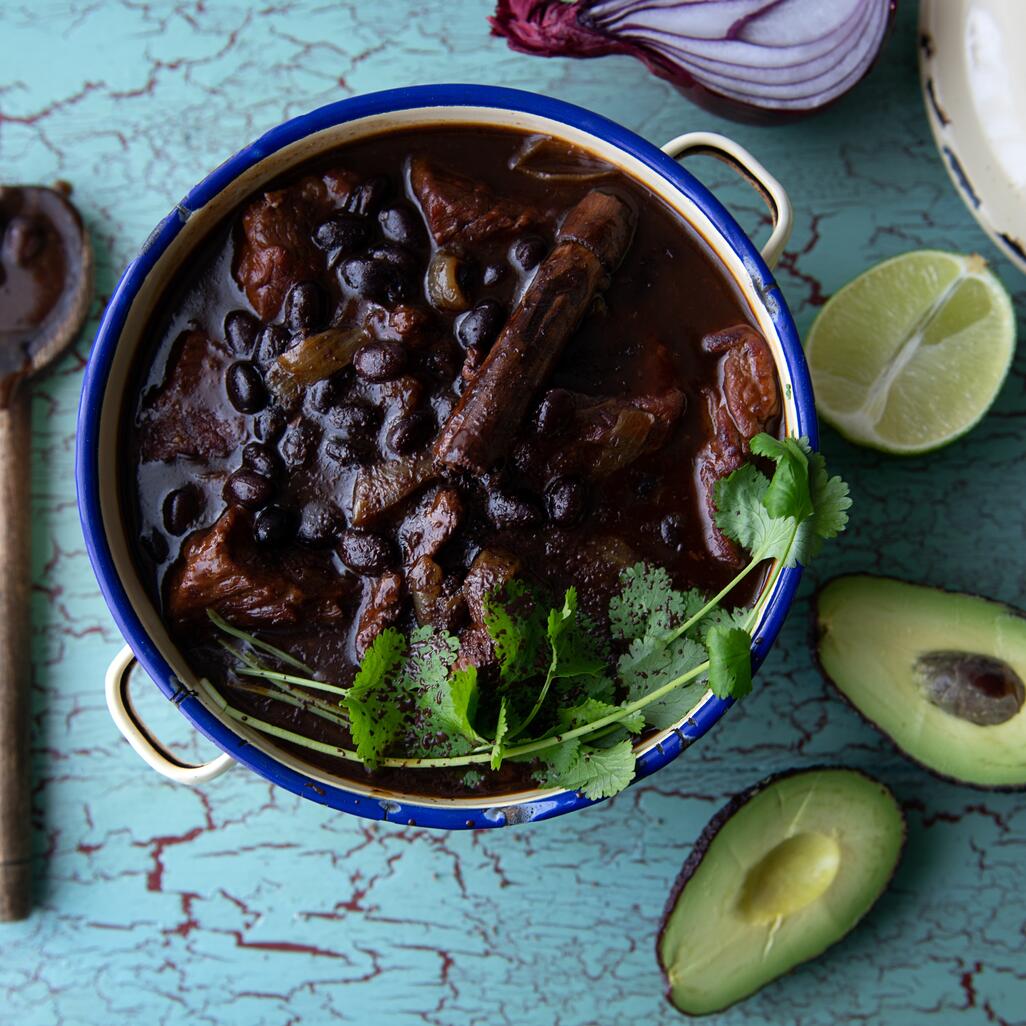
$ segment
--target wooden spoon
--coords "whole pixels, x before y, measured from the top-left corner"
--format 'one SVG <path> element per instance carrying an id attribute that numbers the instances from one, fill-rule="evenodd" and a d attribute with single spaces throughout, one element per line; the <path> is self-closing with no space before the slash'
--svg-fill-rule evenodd
<path id="1" fill-rule="evenodd" d="M 29 737 L 30 681 L 30 395 L 21 383 L 50 363 L 74 341 L 83 326 L 92 296 L 93 266 L 92 249 L 80 216 L 63 193 L 49 188 L 0 186 L 0 922 L 26 918 L 30 911 L 32 889 Z"/>

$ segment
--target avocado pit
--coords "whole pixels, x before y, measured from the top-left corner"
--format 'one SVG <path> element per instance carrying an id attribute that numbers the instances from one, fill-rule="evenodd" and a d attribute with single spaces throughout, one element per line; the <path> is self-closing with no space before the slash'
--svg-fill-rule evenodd
<path id="1" fill-rule="evenodd" d="M 953 716 L 980 726 L 996 725 L 1007 722 L 1021 710 L 1026 699 L 1026 688 L 1016 671 L 1002 659 L 975 653 L 952 651 L 936 651 L 925 654 L 917 660 L 915 669 L 924 697 L 934 705 Z"/>
<path id="2" fill-rule="evenodd" d="M 745 919 L 754 924 L 769 923 L 795 913 L 820 898 L 829 888 L 837 875 L 841 862 L 841 849 L 835 838 L 820 832 L 813 831 L 795 834 L 776 845 L 747 872 L 738 903 L 738 910 Z"/>

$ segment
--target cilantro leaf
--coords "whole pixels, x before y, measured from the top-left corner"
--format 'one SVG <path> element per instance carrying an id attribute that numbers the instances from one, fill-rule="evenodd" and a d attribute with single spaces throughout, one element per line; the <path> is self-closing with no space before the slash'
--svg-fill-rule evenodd
<path id="1" fill-rule="evenodd" d="M 740 699 L 752 691 L 751 660 L 750 656 L 751 636 L 747 631 L 734 627 L 715 626 L 706 634 L 709 653 L 709 686 L 717 697 Z"/>
<path id="2" fill-rule="evenodd" d="M 402 723 L 402 715 L 395 700 L 394 679 L 407 651 L 407 642 L 403 635 L 392 627 L 380 632 L 366 651 L 352 686 L 341 703 L 348 713 L 351 733 L 359 757 L 370 767 L 374 767 L 398 734 Z"/>
<path id="3" fill-rule="evenodd" d="M 394 705 L 410 707 L 405 717 L 411 753 L 438 756 L 462 754 L 480 739 L 470 723 L 477 703 L 476 668 L 452 672 L 452 667 L 459 650 L 459 639 L 450 634 L 427 627 L 420 627 L 411 632 L 409 650 L 402 672 L 395 684 L 392 700 Z"/>
<path id="4" fill-rule="evenodd" d="M 570 790 L 580 791 L 588 798 L 594 800 L 613 796 L 626 788 L 634 778 L 636 761 L 631 741 L 625 740 L 609 748 L 599 749 L 582 744 L 576 757 L 565 771 L 558 775 L 558 784 Z"/>
<path id="5" fill-rule="evenodd" d="M 566 592 L 562 609 L 550 609 L 547 622 L 547 634 L 552 654 L 552 677 L 598 676 L 604 671 L 605 663 L 594 637 L 584 626 L 583 618 L 578 615 L 577 594 L 575 587 L 569 587 Z"/>
<path id="6" fill-rule="evenodd" d="M 803 438 L 800 443 L 806 448 L 810 469 L 810 489 L 814 510 L 810 518 L 800 525 L 794 548 L 794 558 L 804 566 L 820 552 L 824 540 L 834 538 L 845 529 L 848 519 L 848 511 L 852 504 L 847 484 L 838 476 L 829 477 L 823 455 L 810 449 Z"/>
<path id="7" fill-rule="evenodd" d="M 523 582 L 515 579 L 508 582 L 501 591 L 490 593 L 485 597 L 485 626 L 491 639 L 500 670 L 500 677 L 504 683 L 513 683 L 527 678 L 540 671 L 539 660 L 545 649 L 546 622 L 544 613 L 534 596 Z"/>
<path id="8" fill-rule="evenodd" d="M 851 503 L 847 485 L 838 477 L 829 478 L 823 456 L 811 450 L 806 439 L 776 441 L 767 435 L 757 435 L 752 441 L 753 450 L 780 459 L 772 483 L 752 464 L 746 464 L 716 484 L 716 524 L 729 537 L 760 558 L 780 558 L 788 568 L 800 563 L 807 564 L 820 550 L 823 540 L 834 537 L 845 528 Z M 804 454 L 807 466 L 808 505 L 804 500 L 804 490 L 793 482 L 799 462 L 796 453 Z M 773 510 L 788 514 L 775 516 Z"/>
<path id="9" fill-rule="evenodd" d="M 617 712 L 621 707 L 593 699 L 588 699 L 576 706 L 560 709 L 558 715 L 559 730 L 561 733 L 595 721 Z M 618 717 L 617 722 L 631 733 L 638 734 L 644 729 L 645 721 L 644 714 L 640 709 Z"/>
<path id="10" fill-rule="evenodd" d="M 610 633 L 615 640 L 631 641 L 659 630 L 666 631 L 687 617 L 685 597 L 673 588 L 668 572 L 663 568 L 639 562 L 623 571 L 620 578 L 623 590 L 609 602 Z"/>
<path id="11" fill-rule="evenodd" d="M 563 607 L 550 609 L 547 619 L 547 637 L 551 654 L 547 672 L 531 710 L 510 734 L 510 739 L 523 733 L 543 708 L 554 681 L 560 680 L 564 682 L 562 698 L 575 691 L 590 690 L 578 686 L 593 679 L 604 684 L 605 661 L 592 634 L 587 630 L 578 614 L 576 589 L 572 587 L 566 590 Z"/>
<path id="12" fill-rule="evenodd" d="M 750 440 L 751 453 L 771 459 L 778 465 L 763 498 L 765 509 L 774 517 L 791 517 L 800 523 L 813 514 L 813 504 L 810 492 L 808 453 L 796 439 L 789 437 L 778 439 L 762 432 Z"/>
<path id="13" fill-rule="evenodd" d="M 500 702 L 494 741 L 491 754 L 490 764 L 492 771 L 500 768 L 503 757 L 503 743 L 508 731 L 507 712 L 507 701 L 504 695 Z"/>
<path id="14" fill-rule="evenodd" d="M 686 634 L 665 645 L 655 636 L 636 640 L 618 662 L 618 673 L 626 689 L 628 702 L 634 702 L 707 661 L 707 654 L 703 645 Z M 688 714 L 705 690 L 705 682 L 698 681 L 676 689 L 647 705 L 642 711 L 648 725 L 661 729 L 675 725 Z"/>
<path id="15" fill-rule="evenodd" d="M 513 761 L 538 761 L 542 767 L 533 774 L 535 779 L 542 787 L 557 787 L 564 786 L 559 782 L 579 757 L 581 743 L 576 737 L 556 745 L 548 747 L 528 756 L 515 757 Z"/>
<path id="16" fill-rule="evenodd" d="M 745 464 L 718 482 L 715 487 L 716 523 L 726 536 L 737 542 L 753 555 L 759 554 L 761 558 L 784 558 L 791 543 L 797 525 L 791 517 L 776 518 L 767 510 L 763 500 L 769 487 L 769 480 L 754 464 Z"/>

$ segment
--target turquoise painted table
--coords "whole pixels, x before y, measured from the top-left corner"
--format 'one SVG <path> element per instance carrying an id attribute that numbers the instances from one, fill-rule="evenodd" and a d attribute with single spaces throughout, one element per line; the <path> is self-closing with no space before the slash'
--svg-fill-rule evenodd
<path id="1" fill-rule="evenodd" d="M 827 430 L 823 448 L 851 484 L 857 505 L 853 528 L 816 568 L 750 698 L 679 762 L 605 805 L 550 823 L 483 833 L 448 835 L 362 822 L 305 803 L 240 770 L 196 791 L 177 787 L 149 773 L 115 732 L 104 710 L 101 675 L 121 643 L 93 583 L 79 531 L 72 482 L 75 408 L 90 335 L 118 274 L 158 218 L 215 163 L 277 121 L 347 94 L 414 82 L 466 80 L 533 88 L 595 109 L 660 142 L 687 129 L 726 130 L 752 149 L 792 191 L 798 224 L 778 275 L 802 330 L 839 285 L 880 258 L 922 246 L 981 251 L 1013 290 L 1024 330 L 1026 280 L 1001 259 L 953 193 L 930 139 L 918 89 L 914 3 L 906 1 L 878 69 L 825 116 L 780 129 L 723 123 L 691 106 L 629 59 L 547 61 L 513 54 L 485 31 L 489 3 L 402 2 L 237 4 L 27 1 L 0 6 L 0 181 L 70 180 L 97 245 L 99 295 L 85 339 L 34 391 L 34 823 L 38 861 L 38 911 L 26 923 L 0 927 L 0 1023 L 318 1025 L 327 1022 L 542 1026 L 680 1021 L 661 997 L 653 941 L 666 891 L 701 827 L 727 796 L 773 770 L 840 761 L 872 770 L 892 785 L 907 808 L 910 836 L 905 862 L 885 900 L 843 945 L 715 1021 L 729 1024 L 1026 1023 L 1026 797 L 976 792 L 937 781 L 907 762 L 825 688 L 808 654 L 809 597 L 817 582 L 840 571 L 869 569 L 1026 602 L 1023 497 L 1026 493 L 1026 356 L 1020 356 L 993 412 L 967 439 L 931 457 L 899 461 L 856 450 Z M 694 168 L 728 200 L 752 232 L 767 230 L 755 200 L 714 165 Z M 202 754 L 170 710 L 153 698 L 143 709 L 190 754 Z"/>

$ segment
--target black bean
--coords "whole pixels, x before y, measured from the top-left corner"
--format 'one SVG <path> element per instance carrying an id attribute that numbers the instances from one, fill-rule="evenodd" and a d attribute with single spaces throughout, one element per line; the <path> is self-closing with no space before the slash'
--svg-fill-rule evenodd
<path id="1" fill-rule="evenodd" d="M 242 467 L 232 473 L 227 479 L 224 489 L 224 497 L 226 501 L 253 510 L 261 509 L 269 503 L 274 493 L 274 485 L 269 479 L 246 467 Z"/>
<path id="2" fill-rule="evenodd" d="M 427 439 L 435 425 L 430 415 L 426 411 L 420 410 L 412 413 L 407 416 L 397 418 L 388 429 L 387 436 L 387 444 L 397 455 L 406 455 L 418 449 Z"/>
<path id="3" fill-rule="evenodd" d="M 574 477 L 565 476 L 553 479 L 546 488 L 544 497 L 546 510 L 551 521 L 561 526 L 567 526 L 577 523 L 583 518 L 586 508 L 586 493 L 583 483 Z"/>
<path id="4" fill-rule="evenodd" d="M 281 474 L 283 467 L 279 456 L 270 445 L 259 442 L 248 442 L 242 452 L 243 465 L 272 481 L 276 480 Z"/>
<path id="5" fill-rule="evenodd" d="M 161 564 L 169 557 L 169 547 L 165 535 L 155 529 L 144 534 L 141 540 L 142 547 L 155 563 Z"/>
<path id="6" fill-rule="evenodd" d="M 364 448 L 357 442 L 338 436 L 330 437 L 325 443 L 324 452 L 329 458 L 344 466 L 355 466 L 364 462 L 366 455 Z"/>
<path id="7" fill-rule="evenodd" d="M 494 299 L 486 299 L 479 302 L 458 321 L 457 338 L 464 350 L 473 347 L 485 352 L 489 349 L 502 328 L 506 317 L 504 307 Z"/>
<path id="8" fill-rule="evenodd" d="M 243 413 L 255 413 L 263 409 L 267 401 L 267 394 L 263 379 L 259 371 L 253 363 L 246 361 L 239 361 L 230 365 L 226 373 L 226 388 L 229 399 L 235 408 Z"/>
<path id="9" fill-rule="evenodd" d="M 292 339 L 290 332 L 281 324 L 269 324 L 261 331 L 257 340 L 255 354 L 256 361 L 265 367 L 269 365 L 288 348 Z"/>
<path id="10" fill-rule="evenodd" d="M 287 422 L 285 414 L 278 406 L 270 406 L 261 412 L 255 419 L 254 431 L 258 439 L 272 444 L 277 442 L 284 432 Z"/>
<path id="11" fill-rule="evenodd" d="M 263 545 L 279 545 L 288 540 L 295 533 L 295 517 L 290 511 L 278 505 L 269 505 L 255 515 L 253 526 L 253 533 L 257 542 Z"/>
<path id="12" fill-rule="evenodd" d="M 201 513 L 204 504 L 203 494 L 195 484 L 187 484 L 172 491 L 165 497 L 162 509 L 164 526 L 171 535 L 182 535 Z"/>
<path id="13" fill-rule="evenodd" d="M 463 295 L 469 298 L 478 287 L 482 277 L 479 267 L 470 256 L 464 255 L 460 260 L 456 272 L 456 281 Z"/>
<path id="14" fill-rule="evenodd" d="M 341 213 L 333 216 L 318 226 L 313 235 L 315 245 L 329 253 L 329 263 L 333 264 L 338 256 L 351 254 L 366 246 L 370 238 L 370 230 L 366 220 L 351 214 Z"/>
<path id="15" fill-rule="evenodd" d="M 660 523 L 660 534 L 665 544 L 675 552 L 683 551 L 685 541 L 684 534 L 684 522 L 682 517 L 674 512 L 663 517 Z"/>
<path id="16" fill-rule="evenodd" d="M 418 214 L 409 206 L 405 204 L 395 204 L 382 209 L 378 215 L 378 219 L 385 237 L 392 241 L 408 247 L 422 246 L 426 238 L 422 221 Z"/>
<path id="17" fill-rule="evenodd" d="M 369 342 L 359 349 L 353 359 L 353 365 L 357 374 L 366 381 L 375 382 L 394 380 L 402 373 L 406 365 L 406 351 L 399 343 L 381 340 Z"/>
<path id="18" fill-rule="evenodd" d="M 564 433 L 570 427 L 575 411 L 575 404 L 572 394 L 564 389 L 553 389 L 546 393 L 538 407 L 535 416 L 535 429 L 539 435 L 555 438 Z"/>
<path id="19" fill-rule="evenodd" d="M 372 532 L 350 529 L 342 532 L 337 549 L 339 557 L 345 565 L 356 573 L 364 575 L 379 575 L 392 563 L 392 550 L 387 540 L 380 535 Z"/>
<path id="20" fill-rule="evenodd" d="M 316 429 L 306 421 L 302 421 L 289 426 L 283 435 L 279 445 L 279 450 L 288 468 L 294 470 L 303 466 L 312 455 L 318 441 Z"/>
<path id="21" fill-rule="evenodd" d="M 488 489 L 487 515 L 496 528 L 523 528 L 535 526 L 541 522 L 541 513 L 535 504 L 526 497 L 492 487 Z"/>
<path id="22" fill-rule="evenodd" d="M 297 531 L 297 537 L 300 542 L 313 547 L 326 547 L 334 544 L 344 528 L 344 521 L 336 509 L 322 502 L 314 501 L 305 505 L 301 511 Z"/>
<path id="23" fill-rule="evenodd" d="M 330 419 L 333 425 L 338 428 L 343 436 L 349 439 L 358 438 L 366 438 L 378 429 L 381 419 L 381 413 L 379 409 L 362 402 L 353 400 L 335 408 L 330 412 Z"/>
<path id="24" fill-rule="evenodd" d="M 640 473 L 635 477 L 634 484 L 634 489 L 635 495 L 639 498 L 646 499 L 653 495 L 659 489 L 660 479 L 651 473 Z"/>
<path id="25" fill-rule="evenodd" d="M 248 356 L 253 352 L 260 329 L 260 323 L 253 315 L 243 310 L 233 310 L 226 315 L 223 326 L 225 338 L 232 352 L 241 356 Z"/>
<path id="26" fill-rule="evenodd" d="M 368 255 L 371 259 L 381 262 L 393 268 L 407 276 L 417 275 L 423 273 L 423 260 L 410 250 L 394 243 L 386 243 L 369 250 Z"/>
<path id="27" fill-rule="evenodd" d="M 322 291 L 316 283 L 308 281 L 298 283 L 291 288 L 286 296 L 284 307 L 284 322 L 294 334 L 307 335 L 312 334 L 324 327 L 326 302 Z"/>
<path id="28" fill-rule="evenodd" d="M 333 377 L 316 382 L 306 390 L 306 401 L 309 407 L 319 413 L 325 413 L 337 406 L 342 396 L 342 389 L 339 382 Z"/>
<path id="29" fill-rule="evenodd" d="M 482 283 L 486 286 L 490 286 L 495 284 L 501 280 L 506 274 L 506 267 L 501 264 L 491 264 L 486 266 L 482 274 Z"/>
<path id="30" fill-rule="evenodd" d="M 510 251 L 510 261 L 516 267 L 525 272 L 534 269 L 544 259 L 549 247 L 545 240 L 536 235 L 529 235 L 521 238 L 512 244 Z"/>
<path id="31" fill-rule="evenodd" d="M 340 266 L 340 273 L 343 283 L 361 296 L 374 302 L 394 303 L 394 297 L 401 289 L 401 277 L 396 268 L 382 261 L 377 261 L 365 256 L 347 258 Z"/>
<path id="32" fill-rule="evenodd" d="M 375 213 L 382 206 L 391 190 L 391 185 L 386 176 L 376 176 L 369 179 L 351 191 L 344 202 L 343 207 L 347 212 L 362 216 Z"/>

